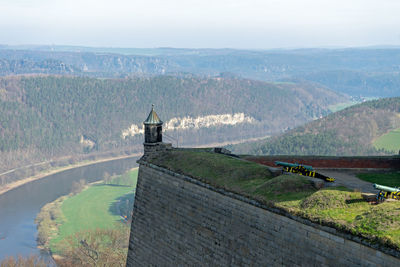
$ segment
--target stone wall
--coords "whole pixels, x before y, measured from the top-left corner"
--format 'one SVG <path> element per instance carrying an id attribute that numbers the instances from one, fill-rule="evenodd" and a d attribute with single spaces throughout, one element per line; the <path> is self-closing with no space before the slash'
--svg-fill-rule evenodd
<path id="1" fill-rule="evenodd" d="M 377 250 L 363 243 L 350 240 L 349 236 L 339 233 L 334 229 L 314 224 L 296 217 L 284 216 L 277 211 L 270 209 L 255 201 L 236 194 L 212 187 L 192 178 L 175 173 L 141 161 L 132 222 L 127 266 L 295 266 L 400 266 L 399 252 Z"/>
<path id="2" fill-rule="evenodd" d="M 168 143 L 160 142 L 156 143 L 144 143 L 144 153 L 143 158 L 146 159 L 159 155 L 162 152 L 172 149 L 172 144 Z"/>

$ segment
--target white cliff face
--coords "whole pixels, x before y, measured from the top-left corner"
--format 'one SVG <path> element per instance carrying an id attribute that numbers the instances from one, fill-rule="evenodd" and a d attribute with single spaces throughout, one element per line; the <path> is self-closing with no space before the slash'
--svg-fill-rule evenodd
<path id="1" fill-rule="evenodd" d="M 139 128 L 137 125 L 133 124 L 129 128 L 122 131 L 122 138 L 125 139 L 129 136 L 133 136 L 141 134 L 144 134 L 144 128 Z"/>
<path id="2" fill-rule="evenodd" d="M 188 117 L 178 118 L 180 117 L 175 117 L 164 123 L 163 128 L 164 131 L 181 130 L 193 129 L 208 128 L 213 126 L 224 125 L 234 125 L 244 123 L 251 123 L 255 122 L 255 119 L 242 113 L 236 113 L 234 114 L 224 114 L 214 115 L 200 116 L 196 118 Z M 144 128 L 133 124 L 129 128 L 122 131 L 122 138 L 124 139 L 129 136 L 139 135 L 144 133 Z"/>
<path id="3" fill-rule="evenodd" d="M 82 144 L 83 146 L 88 148 L 91 149 L 95 146 L 95 142 L 89 139 L 90 138 L 85 138 L 85 137 L 81 135 L 80 142 L 81 146 Z"/>

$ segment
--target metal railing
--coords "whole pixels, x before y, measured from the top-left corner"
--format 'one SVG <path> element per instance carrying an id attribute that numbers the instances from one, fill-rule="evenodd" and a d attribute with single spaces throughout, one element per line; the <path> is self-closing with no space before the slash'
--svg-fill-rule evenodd
<path id="1" fill-rule="evenodd" d="M 166 137 L 168 139 L 170 140 L 168 141 L 176 142 L 176 148 L 180 147 L 179 146 L 178 141 L 178 139 L 173 137 L 166 134 L 165 133 L 164 131 L 163 136 Z"/>

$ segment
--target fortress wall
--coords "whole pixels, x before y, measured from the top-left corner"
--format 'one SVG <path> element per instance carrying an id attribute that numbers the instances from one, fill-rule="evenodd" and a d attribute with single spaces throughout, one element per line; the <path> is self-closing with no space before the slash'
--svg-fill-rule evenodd
<path id="1" fill-rule="evenodd" d="M 400 266 L 400 259 L 378 250 L 357 242 L 351 241 L 331 228 L 323 227 L 295 217 L 291 218 L 281 215 L 276 211 L 267 210 L 262 204 L 239 195 L 215 188 L 189 177 L 177 174 L 142 161 L 140 167 L 132 221 L 127 266 L 321 266 Z"/>
<path id="2" fill-rule="evenodd" d="M 340 157 L 318 156 L 250 156 L 245 158 L 248 160 L 253 161 L 264 165 L 276 167 L 274 163 L 276 161 L 285 161 L 294 163 L 298 163 L 306 165 L 310 165 L 316 168 L 356 168 L 393 169 L 400 169 L 400 156 L 364 157 Z"/>

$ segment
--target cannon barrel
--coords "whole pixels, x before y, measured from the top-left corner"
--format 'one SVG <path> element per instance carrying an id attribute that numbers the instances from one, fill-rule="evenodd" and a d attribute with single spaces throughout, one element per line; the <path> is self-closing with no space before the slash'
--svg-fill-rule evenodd
<path id="1" fill-rule="evenodd" d="M 277 161 L 275 161 L 275 164 L 279 166 L 288 167 L 295 167 L 302 166 L 309 171 L 313 171 L 313 167 L 308 165 L 304 165 L 296 163 L 292 163 Z"/>
<path id="2" fill-rule="evenodd" d="M 373 187 L 376 189 L 387 192 L 399 192 L 400 190 L 400 188 L 397 188 L 386 186 L 381 185 L 377 184 L 373 184 Z"/>

